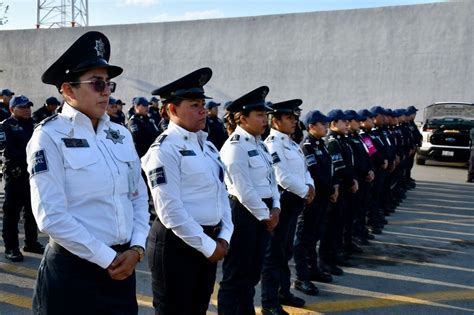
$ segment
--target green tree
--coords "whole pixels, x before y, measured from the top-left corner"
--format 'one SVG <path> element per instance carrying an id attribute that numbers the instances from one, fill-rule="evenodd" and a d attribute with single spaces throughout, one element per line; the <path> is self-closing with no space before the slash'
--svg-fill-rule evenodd
<path id="1" fill-rule="evenodd" d="M 8 21 L 7 17 L 7 13 L 9 8 L 9 5 L 5 4 L 5 1 L 2 1 L 0 0 L 0 26 L 6 24 Z"/>

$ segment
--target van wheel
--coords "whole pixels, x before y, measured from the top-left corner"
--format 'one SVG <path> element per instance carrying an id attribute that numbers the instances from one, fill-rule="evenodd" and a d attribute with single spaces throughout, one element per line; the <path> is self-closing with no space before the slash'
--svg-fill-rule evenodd
<path id="1" fill-rule="evenodd" d="M 425 159 L 417 158 L 416 160 L 416 164 L 419 165 L 425 165 L 426 161 Z"/>

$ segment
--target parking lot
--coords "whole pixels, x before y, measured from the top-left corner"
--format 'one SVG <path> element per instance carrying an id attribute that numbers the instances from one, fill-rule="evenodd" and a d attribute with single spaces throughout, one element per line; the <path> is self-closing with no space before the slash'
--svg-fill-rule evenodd
<path id="1" fill-rule="evenodd" d="M 297 291 L 292 291 L 297 295 L 306 299 L 307 303 L 304 309 L 286 308 L 291 314 L 308 314 L 329 313 L 354 314 L 474 314 L 474 184 L 465 183 L 467 170 L 456 166 L 440 166 L 428 161 L 426 166 L 415 166 L 413 176 L 417 181 L 417 187 L 407 193 L 407 197 L 394 214 L 387 218 L 389 222 L 381 235 L 377 235 L 371 246 L 364 247 L 364 253 L 353 259 L 353 266 L 344 268 L 345 274 L 335 279 L 331 284 L 316 283 L 320 291 L 319 296 L 313 297 L 305 296 Z M 31 314 L 31 300 L 36 272 L 41 256 L 26 253 L 24 263 L 12 263 L 6 260 L 3 255 L 4 249 L 1 243 L 0 251 L 0 314 Z M 137 297 L 140 307 L 140 314 L 154 314 L 151 304 L 151 292 L 150 275 L 146 263 L 142 263 L 137 273 Z M 216 290 L 209 306 L 209 314 L 216 314 Z M 258 310 L 260 292 L 257 290 L 255 301 Z M 40 238 L 43 243 L 48 242 L 45 234 Z"/>

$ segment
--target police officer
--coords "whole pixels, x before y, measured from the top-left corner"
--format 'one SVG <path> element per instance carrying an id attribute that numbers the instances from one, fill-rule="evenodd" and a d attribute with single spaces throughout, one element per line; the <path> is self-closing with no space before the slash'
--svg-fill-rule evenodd
<path id="1" fill-rule="evenodd" d="M 126 128 L 110 121 L 105 113 L 110 94 L 115 90 L 116 84 L 109 80 L 121 74 L 122 68 L 109 64 L 110 44 L 106 36 L 99 32 L 90 31 L 83 35 L 54 63 L 42 75 L 42 82 L 56 86 L 65 99 L 62 113 L 45 120 L 35 129 L 27 148 L 28 164 L 32 196 L 32 209 L 40 229 L 51 237 L 40 266 L 34 292 L 33 314 L 138 314 L 136 295 L 135 266 L 143 258 L 145 242 L 149 227 L 148 222 L 146 186 L 140 175 L 140 161 L 134 149 L 131 135 Z"/>
<path id="2" fill-rule="evenodd" d="M 115 123 L 123 125 L 121 117 L 117 114 L 117 101 L 114 97 L 110 96 L 109 98 L 108 105 L 106 111 L 107 115 L 109 115 L 110 121 L 114 122 Z"/>
<path id="3" fill-rule="evenodd" d="M 407 180 L 411 188 L 415 188 L 416 184 L 415 180 L 411 176 L 411 171 L 414 165 L 414 161 L 417 147 L 420 147 L 422 143 L 422 135 L 417 126 L 415 122 L 415 118 L 418 110 L 415 106 L 408 106 L 406 110 L 407 110 L 407 123 L 413 139 L 413 146 L 412 151 L 408 159 L 407 166 L 407 170 L 406 177 L 407 175 Z"/>
<path id="4" fill-rule="evenodd" d="M 374 238 L 373 234 L 380 234 L 384 225 L 385 216 L 380 205 L 380 196 L 383 184 L 388 163 L 387 157 L 385 151 L 385 145 L 381 138 L 374 131 L 374 120 L 378 115 L 366 109 L 360 111 L 357 113 L 365 119 L 361 123 L 361 128 L 360 135 L 369 152 L 370 157 L 374 168 L 374 179 L 371 186 L 370 193 L 371 198 L 368 199 L 368 219 L 367 223 L 372 234 L 364 233 L 366 240 Z"/>
<path id="5" fill-rule="evenodd" d="M 328 150 L 333 162 L 335 175 L 339 183 L 339 195 L 336 203 L 331 203 L 327 218 L 327 228 L 321 241 L 320 248 L 321 267 L 325 271 L 334 275 L 342 275 L 343 271 L 336 265 L 347 265 L 347 257 L 343 253 L 343 247 L 349 245 L 348 242 L 351 221 L 347 220 L 351 217 L 350 211 L 352 211 L 351 205 L 354 195 L 358 189 L 358 182 L 355 176 L 353 154 L 351 148 L 347 142 L 346 136 L 348 132 L 348 121 L 342 110 L 336 109 L 329 112 L 327 116 L 332 120 L 330 124 L 330 130 L 325 140 Z"/>
<path id="6" fill-rule="evenodd" d="M 208 101 L 205 106 L 207 110 L 206 127 L 208 134 L 208 140 L 210 141 L 220 150 L 228 137 L 227 133 L 225 129 L 224 124 L 218 116 L 218 108 L 220 104 L 213 101 Z"/>
<path id="7" fill-rule="evenodd" d="M 468 173 L 467 182 L 471 182 L 470 183 L 474 182 L 474 126 L 470 131 L 470 155 Z"/>
<path id="8" fill-rule="evenodd" d="M 155 125 L 158 129 L 159 125 L 160 120 L 161 121 L 160 109 L 159 100 L 157 97 L 153 96 L 152 98 L 151 96 L 149 103 L 149 107 L 148 116 L 152 119 L 155 124 Z"/>
<path id="9" fill-rule="evenodd" d="M 126 105 L 121 99 L 117 99 L 116 102 L 117 109 L 118 123 L 124 126 L 126 126 L 125 122 L 126 120 L 125 114 L 123 112 L 123 106 Z"/>
<path id="10" fill-rule="evenodd" d="M 206 140 L 207 134 L 202 131 L 205 124 L 204 91 L 203 86 L 211 79 L 212 72 L 210 68 L 202 68 L 153 91 L 152 94 L 159 95 L 163 103 L 167 105 L 170 118 L 169 128 L 159 137 L 142 159 L 143 168 L 146 173 L 158 216 L 153 223 L 148 240 L 148 259 L 152 274 L 153 302 L 156 314 L 165 315 L 206 314 L 211 295 L 213 291 L 216 274 L 217 262 L 226 255 L 233 228 L 227 192 L 224 182 L 224 166 L 214 145 Z"/>
<path id="11" fill-rule="evenodd" d="M 298 219 L 296 236 L 294 248 L 294 257 L 296 273 L 295 289 L 309 295 L 318 295 L 318 288 L 310 281 L 316 281 L 328 283 L 332 281 L 332 276 L 328 273 L 322 271 L 319 265 L 316 246 L 322 235 L 329 202 L 336 202 L 338 194 L 338 186 L 333 175 L 333 168 L 332 161 L 323 138 L 326 136 L 330 119 L 319 111 L 315 110 L 307 113 L 303 119 L 303 122 L 307 129 L 308 134 L 303 141 L 302 146 L 302 150 L 305 156 L 306 164 L 314 181 L 316 194 L 313 202 L 307 205 Z"/>
<path id="12" fill-rule="evenodd" d="M 344 111 L 349 123 L 349 131 L 347 139 L 353 153 L 354 161 L 354 171 L 359 184 L 359 189 L 354 196 L 354 202 L 351 207 L 353 210 L 348 213 L 353 217 L 348 219 L 352 222 L 352 234 L 353 238 L 347 235 L 345 251 L 349 256 L 354 253 L 361 253 L 362 249 L 357 245 L 369 245 L 366 236 L 366 219 L 369 206 L 367 201 L 370 197 L 370 187 L 375 175 L 371 159 L 370 160 L 369 150 L 359 133 L 361 121 L 367 120 L 352 109 Z"/>
<path id="13" fill-rule="evenodd" d="M 290 138 L 295 130 L 301 110 L 299 106 L 303 103 L 299 98 L 272 104 L 270 133 L 265 142 L 272 157 L 273 166 L 281 195 L 280 201 L 281 211 L 278 224 L 274 231 L 267 248 L 263 264 L 261 285 L 262 289 L 262 314 L 289 314 L 281 308 L 281 304 L 299 307 L 303 306 L 306 301 L 290 293 L 291 279 L 291 274 L 288 263 L 292 256 L 297 219 L 307 202 L 312 202 L 315 194 L 314 183 L 307 169 L 304 156 L 298 144 Z"/>
<path id="14" fill-rule="evenodd" d="M 128 123 L 128 127 L 132 135 L 136 150 L 139 156 L 142 157 L 147 151 L 159 134 L 159 131 L 156 125 L 154 120 L 148 116 L 149 108 L 149 104 L 148 100 L 144 97 L 136 96 L 132 101 L 135 112 L 131 117 Z"/>
<path id="15" fill-rule="evenodd" d="M 52 97 L 47 98 L 44 105 L 33 113 L 32 116 L 33 121 L 35 125 L 41 122 L 42 120 L 54 115 L 56 110 L 61 103 L 60 102 L 56 97 L 50 96 Z"/>
<path id="16" fill-rule="evenodd" d="M 222 148 L 221 153 L 222 159 L 226 167 L 226 183 L 231 195 L 230 201 L 234 226 L 234 231 L 230 243 L 229 252 L 223 263 L 223 275 L 218 295 L 218 314 L 223 315 L 233 314 L 237 315 L 255 314 L 254 302 L 255 287 L 260 279 L 264 254 L 270 237 L 270 232 L 274 230 L 278 223 L 280 208 L 280 197 L 269 151 L 260 138 L 268 124 L 266 110 L 272 110 L 266 106 L 265 98 L 269 91 L 268 87 L 262 86 L 233 101 L 227 108 L 229 112 L 229 129 L 233 131 Z"/>
<path id="17" fill-rule="evenodd" d="M 1 90 L 0 95 L 2 102 L 0 102 L 0 122 L 8 118 L 11 114 L 9 108 L 9 103 L 11 99 L 15 93 L 8 89 L 5 89 Z"/>
<path id="18" fill-rule="evenodd" d="M 31 109 L 32 104 L 25 95 L 14 96 L 10 101 L 10 106 L 11 116 L 5 120 L 0 125 L 0 151 L 4 159 L 3 170 L 5 181 L 5 198 L 3 206 L 3 236 L 5 247 L 5 257 L 14 262 L 23 261 L 23 256 L 19 249 L 18 230 L 18 225 L 22 208 L 24 211 L 25 244 L 22 251 L 43 254 L 44 248 L 37 240 L 37 226 L 31 208 L 29 178 L 27 169 L 26 152 L 26 146 L 32 135 L 33 131 L 33 123 L 31 119 Z"/>

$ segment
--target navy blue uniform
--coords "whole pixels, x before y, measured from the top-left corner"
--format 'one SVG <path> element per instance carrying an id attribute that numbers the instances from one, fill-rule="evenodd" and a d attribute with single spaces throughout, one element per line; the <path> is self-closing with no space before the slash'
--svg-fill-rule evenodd
<path id="1" fill-rule="evenodd" d="M 310 281 L 313 275 L 320 272 L 318 264 L 318 258 L 316 250 L 316 244 L 321 238 L 324 226 L 323 224 L 326 217 L 329 204 L 329 198 L 335 191 L 334 184 L 332 159 L 329 153 L 323 139 L 308 135 L 303 141 L 301 147 L 306 159 L 308 169 L 314 181 L 316 194 L 315 198 L 311 204 L 307 205 L 298 219 L 295 244 L 294 245 L 294 257 L 297 280 L 306 281 Z"/>
<path id="2" fill-rule="evenodd" d="M 21 210 L 24 209 L 25 229 L 25 244 L 35 246 L 37 242 L 37 226 L 32 213 L 30 195 L 29 175 L 27 170 L 26 149 L 27 144 L 31 137 L 33 132 L 33 122 L 31 119 L 27 120 L 18 120 L 12 116 L 4 120 L 0 125 L 0 150 L 4 158 L 3 171 L 5 182 L 5 200 L 3 206 L 3 235 L 6 251 L 19 249 L 18 230 L 18 226 Z"/>
<path id="3" fill-rule="evenodd" d="M 139 115 L 133 115 L 130 119 L 128 123 L 128 128 L 132 135 L 134 144 L 137 152 L 140 158 L 145 155 L 145 154 L 153 143 L 160 133 L 153 120 L 147 116 Z"/>
<path id="4" fill-rule="evenodd" d="M 220 150 L 227 139 L 228 135 L 223 122 L 222 121 L 222 120 L 217 117 L 210 117 L 208 116 L 206 120 L 206 124 L 205 131 L 209 132 L 208 133 L 208 137 L 207 140 L 212 142 L 216 147 L 219 151 Z"/>

